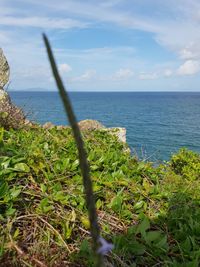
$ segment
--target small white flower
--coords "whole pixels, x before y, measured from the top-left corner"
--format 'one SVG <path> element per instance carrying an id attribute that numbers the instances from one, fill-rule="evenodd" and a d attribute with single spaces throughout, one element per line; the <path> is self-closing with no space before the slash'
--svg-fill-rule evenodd
<path id="1" fill-rule="evenodd" d="M 99 240 L 99 242 L 101 245 L 97 251 L 97 253 L 102 254 L 100 255 L 105 255 L 111 251 L 114 247 L 115 246 L 111 243 L 108 243 L 104 238 L 100 237 Z"/>

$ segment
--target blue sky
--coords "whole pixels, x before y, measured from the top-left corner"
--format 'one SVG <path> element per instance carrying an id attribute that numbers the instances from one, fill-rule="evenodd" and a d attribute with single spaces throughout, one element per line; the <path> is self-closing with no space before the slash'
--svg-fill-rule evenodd
<path id="1" fill-rule="evenodd" d="M 200 0 L 171 0 L 165 1 L 157 0 L 58 0 L 0 0 L 0 45 L 7 57 L 11 68 L 11 81 L 9 85 L 9 90 L 23 90 L 30 89 L 55 90 L 55 84 L 49 66 L 41 34 L 45 32 L 48 36 L 54 51 L 60 71 L 67 88 L 71 91 L 200 91 Z"/>

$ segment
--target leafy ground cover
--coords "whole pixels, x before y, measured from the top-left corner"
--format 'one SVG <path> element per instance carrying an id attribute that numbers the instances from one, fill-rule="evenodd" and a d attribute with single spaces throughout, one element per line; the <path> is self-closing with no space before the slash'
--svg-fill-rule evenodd
<path id="1" fill-rule="evenodd" d="M 91 169 L 97 209 L 103 237 L 114 244 L 114 249 L 105 259 L 106 266 L 200 266 L 200 155 L 190 151 L 182 150 L 172 157 L 170 161 L 156 167 L 150 162 L 139 161 L 127 152 L 123 144 L 119 143 L 115 137 L 101 130 L 85 131 L 83 134 Z M 10 130 L 0 129 L 0 266 L 93 266 L 94 261 L 90 247 L 89 224 L 84 199 L 82 180 L 80 173 L 76 147 L 70 128 L 62 129 L 44 129 L 40 127 L 30 129 Z"/>

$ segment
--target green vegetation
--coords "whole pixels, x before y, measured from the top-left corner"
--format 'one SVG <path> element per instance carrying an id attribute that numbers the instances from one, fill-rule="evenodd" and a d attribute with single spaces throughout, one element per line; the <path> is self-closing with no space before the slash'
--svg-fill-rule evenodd
<path id="1" fill-rule="evenodd" d="M 113 252 L 106 256 L 106 266 L 199 266 L 200 258 L 200 157 L 197 153 L 184 150 L 173 156 L 168 163 L 155 167 L 149 162 L 138 161 L 136 158 L 125 152 L 124 145 L 118 142 L 116 137 L 100 130 L 82 132 L 88 154 L 88 160 L 90 164 L 97 209 L 103 237 L 115 245 Z M 0 135 L 0 266 L 93 266 L 93 258 L 90 245 L 89 223 L 84 198 L 82 181 L 76 146 L 70 128 L 59 130 L 55 127 L 49 130 L 38 127 L 30 129 L 8 130 L 1 128 Z"/>

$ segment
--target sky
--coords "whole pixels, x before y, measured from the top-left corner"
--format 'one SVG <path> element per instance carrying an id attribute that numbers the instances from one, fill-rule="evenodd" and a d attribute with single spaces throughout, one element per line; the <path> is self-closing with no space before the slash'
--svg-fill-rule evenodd
<path id="1" fill-rule="evenodd" d="M 93 0 L 0 0 L 0 46 L 3 50 L 8 60 L 11 71 L 10 82 L 8 86 L 8 90 L 57 90 L 51 72 L 42 37 L 42 33 L 46 33 L 52 46 L 61 75 L 68 91 L 200 91 L 200 0 L 194 0 Z"/>

